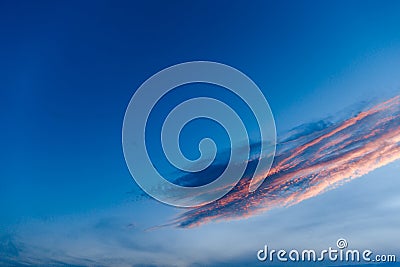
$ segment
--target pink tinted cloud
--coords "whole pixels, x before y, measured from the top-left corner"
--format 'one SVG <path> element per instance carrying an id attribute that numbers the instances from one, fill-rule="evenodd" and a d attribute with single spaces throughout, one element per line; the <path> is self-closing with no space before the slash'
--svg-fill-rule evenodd
<path id="1" fill-rule="evenodd" d="M 208 205 L 193 209 L 182 214 L 171 223 L 176 226 L 185 228 L 193 227 L 213 221 L 246 218 L 269 210 L 276 207 L 283 207 L 293 205 L 337 187 L 355 178 L 360 177 L 376 169 L 386 165 L 400 158 L 400 96 L 397 96 L 361 112 L 357 115 L 332 125 L 319 132 L 306 134 L 297 146 L 286 147 L 285 143 L 278 145 L 275 161 L 268 174 L 263 175 L 266 179 L 260 188 L 254 192 L 249 192 L 249 179 L 243 178 L 231 192 L 224 197 Z"/>

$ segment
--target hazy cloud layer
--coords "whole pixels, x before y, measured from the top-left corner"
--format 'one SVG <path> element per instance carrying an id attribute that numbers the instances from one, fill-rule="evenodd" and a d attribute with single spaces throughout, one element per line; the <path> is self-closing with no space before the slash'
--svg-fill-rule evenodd
<path id="1" fill-rule="evenodd" d="M 373 183 L 380 175 L 366 175 L 364 183 L 353 183 L 308 202 L 286 209 L 276 209 L 268 213 L 268 218 L 261 216 L 251 218 L 251 222 L 238 220 L 216 225 L 207 225 L 188 230 L 176 229 L 170 227 L 149 231 L 150 226 L 159 224 L 177 214 L 177 210 L 144 197 L 128 204 L 90 213 L 44 220 L 30 220 L 15 226 L 14 230 L 5 235 L 0 235 L 0 265 L 11 266 L 212 266 L 241 266 L 258 264 L 254 253 L 264 244 L 270 244 L 278 248 L 324 248 L 342 236 L 348 239 L 352 247 L 359 248 L 367 246 L 377 252 L 391 253 L 396 244 L 399 218 L 396 213 L 400 204 L 396 188 L 397 180 L 395 175 L 400 165 L 391 165 L 376 172 L 388 172 L 384 180 Z M 400 157 L 400 95 L 388 101 L 348 116 L 344 119 L 333 118 L 330 122 L 322 121 L 297 127 L 281 139 L 274 165 L 263 185 L 255 192 L 248 194 L 249 180 L 245 178 L 225 197 L 210 205 L 185 212 L 171 223 L 179 228 L 190 228 L 210 221 L 246 218 L 277 207 L 293 205 L 340 185 L 353 178 L 361 176 Z"/>

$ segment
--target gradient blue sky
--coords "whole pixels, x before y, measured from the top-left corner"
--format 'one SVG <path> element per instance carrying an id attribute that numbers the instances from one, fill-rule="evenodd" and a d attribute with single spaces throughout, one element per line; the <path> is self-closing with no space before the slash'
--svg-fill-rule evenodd
<path id="1" fill-rule="evenodd" d="M 19 243 L 35 243 L 40 257 L 40 244 L 45 247 L 56 239 L 82 247 L 103 245 L 98 235 L 106 233 L 117 241 L 111 248 L 132 242 L 132 254 L 157 248 L 166 265 L 176 261 L 175 254 L 195 239 L 199 255 L 181 256 L 182 265 L 206 262 L 215 265 L 221 264 L 213 260 L 224 247 L 213 239 L 242 240 L 229 254 L 223 254 L 225 263 L 241 257 L 250 262 L 255 259 L 251 253 L 263 245 L 258 237 L 285 246 L 306 237 L 310 245 L 319 245 L 318 238 L 310 238 L 308 230 L 298 230 L 289 222 L 294 214 L 280 210 L 271 215 L 244 222 L 211 224 L 199 230 L 180 230 L 164 229 L 145 234 L 143 230 L 166 221 L 181 211 L 143 197 L 126 168 L 121 147 L 121 129 L 125 109 L 136 88 L 149 77 L 164 68 L 184 61 L 207 60 L 228 64 L 242 71 L 255 81 L 267 98 L 274 114 L 278 134 L 304 123 L 335 115 L 349 106 L 376 99 L 385 99 L 400 93 L 400 1 L 257 1 L 252 3 L 224 1 L 173 1 L 169 2 L 145 1 L 138 2 L 94 1 L 0 1 L 0 118 L 1 122 L 0 185 L 0 236 L 16 235 Z M 387 181 L 399 184 L 393 175 L 399 171 L 398 163 L 367 176 L 373 182 L 374 175 L 385 181 L 377 193 L 366 179 L 357 181 L 360 203 L 347 209 L 356 212 L 362 204 L 362 194 L 371 194 L 372 189 L 378 200 L 385 194 L 385 199 L 398 198 L 391 212 L 399 210 L 398 194 Z M 323 217 L 314 210 L 327 211 L 311 201 L 294 210 L 306 222 L 315 225 L 314 231 L 330 237 L 340 234 L 343 229 L 327 233 L 326 222 L 309 219 Z M 279 228 L 275 231 L 286 235 L 249 231 L 264 224 Z M 371 231 L 386 223 L 400 222 L 398 215 L 365 227 Z M 336 192 L 322 197 L 327 203 L 335 203 L 346 196 Z M 70 238 L 61 233 L 67 224 L 71 235 L 87 229 L 87 236 Z M 386 244 L 380 239 L 379 249 L 399 250 L 391 239 Z M 361 233 L 349 236 L 360 244 L 367 244 Z M 138 226 L 128 234 L 119 227 L 132 223 Z M 172 248 L 160 243 L 165 240 L 178 240 Z M 285 218 L 285 224 L 271 223 L 271 218 Z M 58 250 L 75 255 L 66 244 Z M 146 263 L 147 256 L 133 258 Z M 46 237 L 41 243 L 37 238 L 44 233 Z M 302 217 L 309 211 L 311 218 Z M 383 233 L 378 231 L 368 239 Z M 88 252 L 89 258 L 97 256 Z M 210 239 L 198 239 L 207 235 Z"/>

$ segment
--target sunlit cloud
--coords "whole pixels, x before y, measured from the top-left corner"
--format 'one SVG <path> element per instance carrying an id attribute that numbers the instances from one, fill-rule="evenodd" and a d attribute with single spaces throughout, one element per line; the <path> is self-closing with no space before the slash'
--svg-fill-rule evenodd
<path id="1" fill-rule="evenodd" d="M 361 177 L 370 172 L 394 161 L 400 159 L 400 95 L 334 123 L 324 123 L 322 127 L 315 127 L 316 131 L 309 131 L 302 133 L 294 132 L 282 142 L 278 144 L 275 161 L 271 169 L 268 173 L 258 177 L 258 179 L 267 178 L 260 188 L 254 192 L 249 192 L 249 179 L 243 178 L 230 193 L 217 201 L 205 206 L 193 209 L 182 214 L 170 224 L 183 228 L 194 227 L 212 221 L 246 218 L 269 210 L 273 208 L 291 206 L 330 190 L 338 187 L 355 178 Z"/>

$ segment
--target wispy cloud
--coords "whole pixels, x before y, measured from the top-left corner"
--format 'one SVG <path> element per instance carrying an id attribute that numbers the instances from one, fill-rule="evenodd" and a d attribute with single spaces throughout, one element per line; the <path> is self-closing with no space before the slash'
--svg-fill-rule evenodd
<path id="1" fill-rule="evenodd" d="M 268 177 L 256 192 L 249 192 L 249 179 L 243 178 L 231 192 L 219 200 L 208 205 L 185 212 L 173 221 L 172 225 L 185 228 L 197 226 L 211 221 L 249 217 L 269 210 L 273 208 L 293 205 L 339 186 L 355 178 L 360 177 L 378 168 L 388 164 L 400 158 L 400 95 L 334 123 L 319 122 L 314 125 L 310 124 L 306 131 L 298 132 L 293 132 L 278 144 L 276 157 L 273 166 L 269 172 L 258 178 Z"/>

